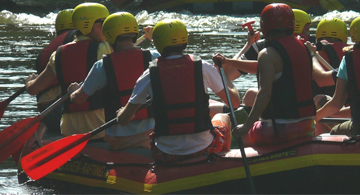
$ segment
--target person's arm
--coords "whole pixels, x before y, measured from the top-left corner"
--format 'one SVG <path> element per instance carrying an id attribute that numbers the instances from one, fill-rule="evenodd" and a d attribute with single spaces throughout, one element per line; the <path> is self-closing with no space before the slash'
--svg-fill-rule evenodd
<path id="1" fill-rule="evenodd" d="M 350 106 L 346 106 L 348 107 L 344 107 L 340 109 L 340 111 L 332 115 L 332 117 L 343 118 L 351 118 L 351 111 Z"/>
<path id="2" fill-rule="evenodd" d="M 257 61 L 255 60 L 245 60 L 229 59 L 222 55 L 223 54 L 215 53 L 214 58 L 220 60 L 222 63 L 224 70 L 224 72 L 228 75 L 231 80 L 234 80 L 240 76 L 241 76 L 241 74 L 238 70 L 242 71 L 243 72 L 252 74 L 256 74 L 257 70 Z"/>
<path id="3" fill-rule="evenodd" d="M 335 85 L 335 83 L 333 77 L 333 71 L 326 71 L 323 69 L 315 56 L 312 57 L 313 65 L 313 71 L 312 76 L 315 81 L 320 87 L 331 86 Z"/>
<path id="4" fill-rule="evenodd" d="M 228 66 L 234 67 L 234 68 L 242 71 L 248 73 L 252 74 L 256 74 L 257 72 L 258 61 L 254 60 L 240 60 L 228 59 L 226 62 Z"/>
<path id="5" fill-rule="evenodd" d="M 235 87 L 230 79 L 226 73 L 225 75 L 224 73 L 227 84 L 228 91 L 231 99 L 231 101 L 233 108 L 238 108 L 240 105 L 240 96 L 238 91 L 236 87 Z M 216 93 L 217 96 L 229 106 L 229 103 L 228 103 L 225 91 L 225 89 L 222 89 L 220 92 Z"/>
<path id="6" fill-rule="evenodd" d="M 137 110 L 140 108 L 141 104 L 133 104 L 128 102 L 123 108 L 119 109 L 117 116 L 117 120 L 120 125 L 125 126 L 129 124 L 131 120 L 134 116 Z"/>
<path id="7" fill-rule="evenodd" d="M 338 78 L 335 91 L 332 99 L 329 101 L 321 108 L 317 111 L 315 119 L 317 122 L 321 119 L 325 117 L 330 116 L 338 112 L 343 106 L 345 102 L 347 93 L 347 81 L 340 78 Z"/>
<path id="8" fill-rule="evenodd" d="M 260 33 L 259 31 L 255 31 L 255 32 L 252 36 L 249 30 L 247 37 L 247 41 L 244 46 L 232 59 L 236 59 L 236 60 L 240 58 L 241 55 L 245 53 L 245 51 L 247 51 L 256 41 L 260 39 Z"/>
<path id="9" fill-rule="evenodd" d="M 271 97 L 272 87 L 274 80 L 274 76 L 276 71 L 275 68 L 275 63 L 279 63 L 279 60 L 274 60 L 274 56 L 280 59 L 280 57 L 276 51 L 270 48 L 264 50 L 259 53 L 258 65 L 259 71 L 259 91 L 257 95 L 252 109 L 250 113 L 248 118 L 243 125 L 239 125 L 233 132 L 233 136 L 237 139 L 244 135 L 246 135 L 253 125 L 259 118 L 261 114 L 265 109 L 269 102 Z"/>
<path id="10" fill-rule="evenodd" d="M 103 61 L 102 59 L 96 62 L 95 62 L 84 81 L 84 83 L 81 87 L 78 83 L 73 83 L 69 85 L 68 90 L 68 92 L 72 92 L 71 96 L 70 97 L 72 102 L 73 102 L 79 105 L 83 104 L 88 98 L 88 97 L 92 95 L 97 91 L 105 87 L 107 83 L 107 77 L 105 69 L 103 65 Z"/>
<path id="11" fill-rule="evenodd" d="M 27 91 L 30 95 L 36 95 L 42 91 L 46 89 L 47 85 L 48 86 L 55 80 L 56 76 L 56 75 L 53 71 L 50 65 L 50 63 L 49 62 L 42 73 L 37 77 L 33 75 L 31 75 L 25 80 L 25 84 Z"/>
<path id="12" fill-rule="evenodd" d="M 72 102 L 77 104 L 80 105 L 84 103 L 87 99 L 89 97 L 82 89 L 78 83 L 71 83 L 68 88 L 68 92 L 72 92 L 70 97 Z"/>
<path id="13" fill-rule="evenodd" d="M 312 76 L 315 81 L 320 87 L 336 85 L 333 79 L 333 72 L 332 70 L 328 71 L 325 71 L 322 67 L 317 58 L 315 54 L 316 52 L 316 45 L 308 41 L 305 44 L 305 45 L 309 50 L 312 56 L 313 69 Z"/>

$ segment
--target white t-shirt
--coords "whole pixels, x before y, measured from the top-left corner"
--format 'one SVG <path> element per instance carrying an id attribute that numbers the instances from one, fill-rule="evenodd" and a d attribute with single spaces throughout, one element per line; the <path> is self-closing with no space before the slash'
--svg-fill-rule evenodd
<path id="1" fill-rule="evenodd" d="M 213 137 L 209 130 L 194 134 L 177 135 L 169 136 L 160 136 L 155 139 L 155 145 L 162 151 L 169 154 L 181 155 L 185 155 L 194 153 L 199 151 L 205 148 L 211 144 Z M 129 100 L 130 103 L 137 104 L 142 104 L 146 102 L 148 96 L 149 94 L 152 100 L 153 95 L 151 86 L 149 70 L 146 70 L 139 78 L 137 81 L 132 94 Z M 202 61 L 203 80 L 204 82 L 205 92 L 208 92 L 207 88 L 209 88 L 215 93 L 220 92 L 223 88 L 222 79 L 215 66 L 203 60 Z M 166 58 L 169 59 L 173 59 L 180 58 L 182 55 L 173 55 Z"/>

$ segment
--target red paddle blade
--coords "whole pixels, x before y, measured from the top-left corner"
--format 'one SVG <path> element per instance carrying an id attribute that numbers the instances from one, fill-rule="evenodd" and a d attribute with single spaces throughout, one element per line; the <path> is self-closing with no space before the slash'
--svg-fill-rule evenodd
<path id="1" fill-rule="evenodd" d="M 0 163 L 7 159 L 9 156 L 13 154 L 21 148 L 24 144 L 34 133 L 38 127 L 39 123 L 39 121 L 33 124 L 33 122 L 37 119 L 33 118 L 29 118 L 22 120 L 14 124 L 0 132 Z"/>
<path id="2" fill-rule="evenodd" d="M 2 118 L 5 111 L 9 103 L 6 101 L 2 101 L 4 102 L 0 102 L 0 120 Z"/>
<path id="3" fill-rule="evenodd" d="M 75 135 L 69 136 L 44 146 L 27 155 L 21 159 L 21 164 L 23 169 L 28 176 L 34 180 L 37 180 L 45 176 L 61 166 L 77 154 L 84 148 L 92 134 L 77 134 Z"/>

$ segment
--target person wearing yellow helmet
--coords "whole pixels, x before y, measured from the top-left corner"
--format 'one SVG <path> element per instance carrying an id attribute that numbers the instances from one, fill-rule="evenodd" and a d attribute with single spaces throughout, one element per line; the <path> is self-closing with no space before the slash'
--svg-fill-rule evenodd
<path id="1" fill-rule="evenodd" d="M 45 68 L 51 55 L 58 47 L 62 45 L 70 42 L 74 40 L 74 36 L 76 32 L 76 28 L 75 30 L 72 23 L 72 15 L 73 9 L 65 9 L 60 11 L 57 15 L 55 22 L 56 37 L 43 49 L 41 51 L 38 55 L 35 63 L 35 67 L 38 74 L 40 74 Z M 50 105 L 60 96 L 61 92 L 57 79 L 44 90 L 40 92 L 37 96 L 37 106 L 39 111 L 41 112 L 47 108 Z M 41 128 L 44 123 L 48 130 L 56 132 L 60 132 L 60 121 L 62 113 L 62 106 L 60 106 L 44 118 L 40 124 Z"/>
<path id="2" fill-rule="evenodd" d="M 332 19 L 322 19 L 317 26 L 316 34 L 317 46 L 318 53 L 334 68 L 338 67 L 342 58 L 344 54 L 342 50 L 347 44 L 347 27 L 345 22 L 337 18 Z M 325 70 L 325 66 L 323 65 L 323 66 Z"/>
<path id="3" fill-rule="evenodd" d="M 343 48 L 347 46 L 347 26 L 345 22 L 337 18 L 332 19 L 322 19 L 319 23 L 317 27 L 316 34 L 317 43 L 316 44 L 319 62 L 316 62 L 321 64 L 323 70 L 327 73 L 332 73 L 328 76 L 323 76 L 327 80 L 326 85 L 320 86 L 317 83 L 313 82 L 313 86 L 312 88 L 314 99 L 317 109 L 323 106 L 326 102 L 330 100 L 334 92 L 337 79 L 336 75 L 337 75 L 339 65 L 345 53 L 344 54 Z M 316 128 L 318 133 L 325 132 L 325 133 L 329 132 L 334 123 L 319 123 Z M 342 113 L 337 113 L 337 116 L 346 116 L 350 114 Z M 331 66 L 331 70 L 325 65 L 323 61 L 325 61 Z"/>
<path id="4" fill-rule="evenodd" d="M 67 93 L 67 87 L 73 82 L 79 82 L 84 80 L 88 72 L 96 61 L 102 58 L 104 54 L 110 54 L 112 51 L 110 45 L 105 42 L 105 38 L 102 32 L 102 23 L 110 13 L 104 5 L 97 3 L 82 3 L 75 7 L 73 11 L 72 18 L 73 25 L 77 30 L 74 41 L 61 46 L 52 54 L 46 67 L 39 76 L 33 74 L 28 77 L 25 82 L 28 93 L 34 96 L 47 88 L 56 78 L 59 82 L 61 87 L 61 94 L 64 95 Z M 102 94 L 95 94 L 89 98 L 85 106 L 79 106 L 69 101 L 64 102 L 63 113 L 61 127 L 61 133 L 65 136 L 71 135 L 75 133 L 85 133 L 103 124 L 105 119 L 104 115 Z M 103 138 L 104 133 L 94 136 L 93 139 Z"/>
<path id="5" fill-rule="evenodd" d="M 311 41 L 309 42 L 315 43 L 315 37 L 311 36 L 310 33 L 311 18 L 309 15 L 309 14 L 302 10 L 298 9 L 292 9 L 294 14 L 295 21 L 294 26 L 294 35 L 297 36 L 301 37 L 302 41 L 305 43 L 307 41 Z"/>
<path id="6" fill-rule="evenodd" d="M 359 100 L 360 88 L 359 84 L 360 74 L 360 16 L 351 22 L 350 27 L 350 35 L 351 39 L 355 44 L 351 46 L 345 48 L 346 53 L 340 64 L 339 69 L 337 76 L 337 85 L 335 91 L 331 100 L 318 110 L 315 118 L 317 122 L 323 118 L 327 116 L 331 116 L 340 111 L 348 108 L 343 108 L 347 95 L 349 96 L 350 101 L 349 101 L 351 113 L 351 120 L 342 123 L 333 127 L 330 133 L 332 135 L 342 135 L 355 136 L 360 134 L 360 102 Z"/>
<path id="7" fill-rule="evenodd" d="M 104 58 L 96 62 L 86 78 L 82 87 L 75 83 L 70 84 L 69 91 L 74 91 L 71 96 L 72 101 L 78 104 L 82 104 L 92 95 L 99 91 L 104 93 L 105 102 L 104 106 L 105 112 L 105 121 L 107 122 L 116 117 L 116 111 L 126 105 L 136 81 L 148 67 L 150 61 L 156 57 L 151 54 L 149 50 L 142 50 L 133 45 L 139 33 L 139 28 L 136 19 L 131 13 L 125 12 L 117 12 L 107 17 L 102 26 L 102 30 L 107 42 L 115 49 L 113 53 L 108 55 Z M 151 107 L 137 112 L 128 126 L 122 126 L 118 124 L 106 129 L 105 139 L 114 150 L 137 147 L 150 148 L 150 142 L 149 135 L 152 131 L 154 126 L 154 120 L 152 117 Z"/>
<path id="8" fill-rule="evenodd" d="M 153 41 L 155 46 L 162 56 L 151 62 L 149 69 L 145 71 L 137 81 L 132 94 L 126 106 L 120 110 L 117 116 L 118 122 L 122 125 L 127 125 L 135 112 L 146 100 L 149 94 L 153 101 L 155 124 L 154 133 L 151 134 L 151 146 L 153 157 L 156 162 L 162 162 L 167 163 L 200 156 L 206 156 L 212 152 L 217 153 L 222 150 L 229 150 L 230 146 L 230 133 L 231 125 L 229 116 L 226 114 L 216 114 L 211 121 L 208 102 L 209 98 L 206 88 L 211 88 L 213 92 L 219 96 L 223 101 L 227 103 L 225 92 L 221 78 L 216 68 L 211 64 L 202 60 L 198 57 L 190 54 L 186 55 L 182 54 L 188 43 L 188 33 L 185 25 L 182 21 L 175 19 L 169 19 L 158 22 L 154 27 L 153 34 Z M 226 75 L 228 87 L 234 107 L 239 107 L 240 101 L 237 90 Z"/>

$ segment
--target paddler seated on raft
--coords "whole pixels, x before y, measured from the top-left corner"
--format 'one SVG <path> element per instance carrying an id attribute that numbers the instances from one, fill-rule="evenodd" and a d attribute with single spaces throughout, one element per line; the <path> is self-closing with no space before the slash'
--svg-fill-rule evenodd
<path id="1" fill-rule="evenodd" d="M 333 71 L 333 81 L 331 86 L 325 87 L 314 86 L 313 91 L 314 96 L 320 94 L 331 96 L 334 92 L 335 88 L 337 69 L 345 53 L 342 49 L 347 46 L 347 36 L 348 38 L 347 30 L 347 26 L 345 22 L 337 18 L 332 19 L 322 19 L 317 26 L 316 35 L 317 44 L 316 42 L 317 52 L 327 63 L 323 62 L 320 59 L 319 61 L 322 67 L 326 71 Z M 320 100 L 323 96 L 315 97 L 315 100 L 316 106 Z M 329 64 L 330 66 L 326 65 Z"/>
<path id="2" fill-rule="evenodd" d="M 104 94 L 105 100 L 104 105 L 106 122 L 116 118 L 117 110 L 126 105 L 136 81 L 149 66 L 149 62 L 158 56 L 152 56 L 149 50 L 142 50 L 134 46 L 139 33 L 138 23 L 133 15 L 127 12 L 117 12 L 107 17 L 103 24 L 102 29 L 107 41 L 115 51 L 106 57 L 96 62 L 90 71 L 81 88 L 78 83 L 74 83 L 69 86 L 69 91 L 75 91 L 71 95 L 71 101 L 80 105 L 86 102 L 87 98 L 96 92 L 101 90 Z M 127 126 L 122 126 L 118 124 L 114 125 L 106 130 L 105 139 L 113 150 L 138 147 L 150 148 L 150 142 L 149 135 L 153 130 L 155 122 L 153 118 L 152 109 L 142 109 L 136 113 L 134 118 Z M 152 30 L 152 26 L 145 29 L 145 36 L 151 40 Z"/>
<path id="3" fill-rule="evenodd" d="M 188 43 L 188 32 L 183 22 L 179 20 L 164 20 L 159 22 L 154 26 L 153 35 L 153 43 L 162 56 L 151 62 L 149 69 L 144 72 L 137 81 L 129 101 L 124 108 L 120 110 L 117 116 L 119 124 L 127 126 L 140 106 L 146 102 L 148 95 L 152 98 L 154 110 L 155 126 L 154 131 L 151 135 L 151 146 L 153 157 L 156 162 L 161 162 L 168 163 L 196 157 L 205 157 L 212 152 L 217 153 L 223 150 L 229 150 L 230 146 L 230 135 L 231 123 L 228 114 L 216 114 L 212 119 L 209 115 L 209 97 L 207 93 L 208 87 L 222 100 L 227 104 L 226 96 L 221 77 L 216 67 L 194 55 L 188 55 L 182 54 Z M 227 85 L 234 108 L 240 106 L 240 100 L 238 92 L 235 86 L 234 86 L 226 75 Z"/>
<path id="4" fill-rule="evenodd" d="M 60 11 L 57 15 L 55 22 L 56 37 L 38 54 L 35 65 L 38 74 L 40 74 L 45 68 L 47 64 L 52 53 L 61 45 L 65 44 L 74 40 L 74 36 L 76 31 L 73 26 L 72 15 L 73 9 L 67 9 Z M 46 89 L 37 94 L 37 107 L 40 113 L 43 111 L 55 101 L 61 97 L 61 88 L 56 78 Z M 60 105 L 50 113 L 46 115 L 39 125 L 39 130 L 45 130 L 45 128 L 50 131 L 60 133 L 60 122 L 62 115 L 62 110 L 64 106 Z"/>
<path id="5" fill-rule="evenodd" d="M 330 134 L 333 135 L 343 135 L 354 136 L 360 134 L 360 103 L 359 99 L 360 89 L 359 83 L 360 75 L 360 68 L 359 70 L 360 62 L 360 16 L 359 18 L 354 19 L 350 25 L 350 35 L 351 39 L 355 44 L 352 46 L 345 47 L 344 50 L 346 51 L 345 55 L 340 64 L 337 76 L 336 88 L 334 93 L 332 99 L 317 111 L 316 118 L 315 118 L 317 123 L 323 118 L 327 116 L 331 116 L 343 108 L 347 95 L 349 96 L 349 102 L 351 110 L 351 120 L 340 124 L 332 128 Z"/>
<path id="6" fill-rule="evenodd" d="M 224 70 L 229 76 L 232 81 L 244 74 L 257 74 L 257 62 L 258 54 L 265 46 L 267 39 L 260 39 L 260 31 L 254 31 L 252 32 L 248 32 L 247 42 L 239 53 L 238 53 L 231 59 L 223 57 L 222 58 L 227 60 L 222 60 Z M 311 36 L 310 33 L 311 17 L 305 12 L 301 10 L 297 9 L 292 9 L 295 17 L 294 30 L 293 34 L 303 42 L 309 41 L 315 43 L 315 37 Z M 249 88 L 243 97 L 242 102 L 245 106 L 252 106 L 254 102 L 258 89 L 256 88 Z"/>
<path id="7" fill-rule="evenodd" d="M 234 129 L 232 134 L 235 139 L 242 137 L 246 146 L 253 145 L 268 145 L 286 142 L 313 135 L 315 130 L 314 119 L 316 111 L 311 92 L 311 84 L 312 78 L 321 72 L 312 66 L 312 58 L 314 58 L 304 44 L 293 35 L 294 27 L 294 14 L 292 10 L 287 4 L 275 3 L 266 6 L 263 10 L 260 16 L 260 24 L 261 32 L 268 41 L 266 48 L 260 51 L 258 59 L 258 78 L 259 91 L 256 96 L 253 106 L 248 118 L 243 125 L 239 125 Z M 311 43 L 306 41 L 306 45 Z"/>
<path id="8" fill-rule="evenodd" d="M 26 87 L 29 94 L 36 95 L 48 87 L 54 80 L 58 79 L 61 87 L 61 91 L 62 95 L 66 95 L 68 86 L 73 82 L 80 82 L 84 80 L 88 72 L 96 61 L 102 58 L 104 54 L 110 54 L 112 51 L 110 45 L 105 40 L 101 27 L 104 20 L 109 15 L 109 11 L 104 5 L 97 3 L 82 3 L 75 7 L 72 17 L 73 25 L 78 30 L 74 41 L 61 46 L 52 54 L 48 63 L 43 72 L 38 77 L 34 74 L 30 75 L 26 80 Z M 61 122 L 61 132 L 63 136 L 67 136 L 75 134 L 85 133 L 98 127 L 104 124 L 105 119 L 103 107 L 103 101 L 101 92 L 89 97 L 87 103 L 80 107 L 68 100 L 64 104 L 63 114 Z M 92 137 L 94 139 L 104 138 L 104 132 Z"/>
<path id="9" fill-rule="evenodd" d="M 320 85 L 319 83 L 313 82 L 312 92 L 314 97 L 315 104 L 317 109 L 321 108 L 326 102 L 330 100 L 332 95 L 334 94 L 339 64 L 345 53 L 342 49 L 347 46 L 347 27 L 346 23 L 341 20 L 337 18 L 332 19 L 322 19 L 319 23 L 317 27 L 316 34 L 317 44 L 316 42 L 317 49 L 316 47 L 317 53 L 321 56 L 317 56 L 316 60 L 322 65 L 319 67 L 327 73 L 323 75 L 323 81 L 327 83 L 324 85 Z M 316 135 L 323 133 L 328 133 L 337 123 L 330 122 L 322 123 L 316 123 Z M 332 117 L 349 118 L 351 114 L 350 113 L 350 109 L 347 105 L 347 109 L 345 107 L 338 112 L 331 116 Z"/>

